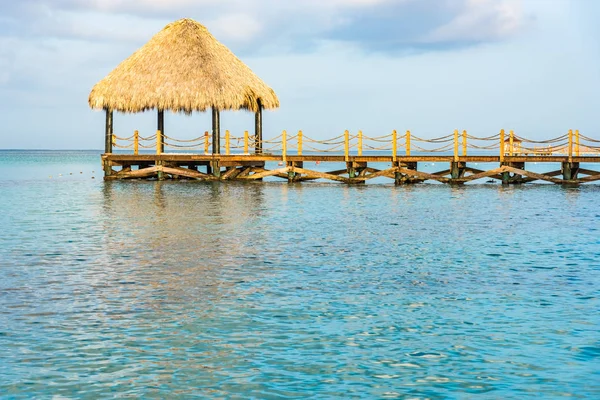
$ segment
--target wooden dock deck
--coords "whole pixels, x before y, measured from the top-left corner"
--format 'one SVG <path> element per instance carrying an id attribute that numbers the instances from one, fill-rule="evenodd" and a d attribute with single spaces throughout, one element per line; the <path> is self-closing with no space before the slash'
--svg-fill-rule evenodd
<path id="1" fill-rule="evenodd" d="M 374 138 L 365 137 L 361 132 L 351 136 L 347 130 L 342 136 L 326 141 L 308 140 L 301 132 L 290 138 L 285 131 L 279 137 L 254 145 L 254 154 L 248 154 L 250 139 L 246 132 L 244 137 L 234 138 L 227 131 L 224 138 L 225 154 L 208 154 L 210 137 L 206 134 L 203 141 L 192 146 L 186 140 L 186 149 L 204 149 L 206 154 L 192 153 L 164 153 L 165 139 L 159 132 L 151 138 L 156 140 L 156 154 L 139 154 L 140 138 L 137 132 L 130 138 L 112 137 L 115 147 L 134 149 L 133 154 L 107 153 L 102 155 L 106 180 L 135 179 L 189 179 L 209 181 L 254 181 L 273 176 L 291 182 L 301 182 L 321 179 L 349 184 L 360 184 L 376 178 L 389 178 L 397 185 L 418 183 L 429 181 L 458 185 L 482 179 L 499 181 L 504 184 L 517 184 L 542 181 L 558 184 L 577 185 L 600 180 L 600 170 L 580 168 L 581 164 L 600 164 L 600 142 L 572 131 L 560 137 L 546 141 L 529 141 L 545 145 L 539 148 L 523 146 L 528 140 L 515 136 L 512 130 L 508 136 L 502 131 L 497 135 L 485 138 L 470 136 L 465 131 L 441 138 L 423 139 L 412 136 L 409 131 L 400 138 L 395 131 L 391 135 Z M 418 166 L 424 164 L 446 164 L 447 168 L 434 172 L 423 172 Z M 528 163 L 547 165 L 550 170 L 544 173 L 534 172 L 525 168 Z M 488 163 L 495 164 L 494 168 L 483 170 L 473 167 Z M 323 164 L 316 170 L 308 167 L 306 163 Z M 118 139 L 131 141 L 129 145 L 117 145 Z M 468 148 L 486 154 L 467 154 Z M 424 148 L 422 142 L 439 146 Z M 495 149 L 496 155 L 488 154 Z M 237 139 L 238 147 L 232 145 Z M 419 154 L 410 154 L 416 150 Z"/>

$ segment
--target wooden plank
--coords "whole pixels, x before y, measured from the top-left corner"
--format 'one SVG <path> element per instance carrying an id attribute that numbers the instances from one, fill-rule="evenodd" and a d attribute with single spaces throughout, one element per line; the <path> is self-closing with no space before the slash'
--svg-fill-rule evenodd
<path id="1" fill-rule="evenodd" d="M 290 167 L 286 167 L 284 168 L 273 170 L 265 170 L 261 172 L 255 173 L 251 175 L 250 175 L 238 178 L 240 179 L 249 180 L 255 180 L 260 179 L 271 176 L 275 176 L 279 174 L 285 174 L 290 171 Z M 287 179 L 287 175 L 286 174 L 286 179 Z"/>
<path id="2" fill-rule="evenodd" d="M 328 174 L 335 175 L 342 175 L 348 173 L 347 169 L 341 169 L 343 170 L 337 170 L 325 172 Z"/>
<path id="3" fill-rule="evenodd" d="M 366 175 L 355 178 L 357 180 L 365 181 L 368 180 L 380 177 L 388 177 L 393 179 L 394 178 L 394 174 L 397 170 L 397 168 L 396 167 L 385 170 L 379 170 L 376 172 Z"/>
<path id="4" fill-rule="evenodd" d="M 496 178 L 501 180 L 501 176 L 497 176 L 503 172 L 506 172 L 506 166 L 502 166 L 502 167 L 494 169 L 487 171 L 483 171 L 476 174 L 469 175 L 459 179 L 457 179 L 458 181 L 467 182 L 483 178 L 496 176 L 498 177 Z"/>
<path id="5" fill-rule="evenodd" d="M 549 176 L 548 175 L 540 174 L 508 166 L 505 166 L 505 171 L 525 176 L 532 178 L 536 178 L 538 180 L 542 180 L 550 182 L 557 184 L 561 184 L 566 183 L 566 181 Z"/>
<path id="6" fill-rule="evenodd" d="M 217 180 L 217 178 L 211 175 L 208 175 L 197 171 L 176 167 L 160 166 L 156 167 L 158 172 L 162 172 L 167 174 L 190 178 L 200 180 Z"/>
<path id="7" fill-rule="evenodd" d="M 466 166 L 468 167 L 465 167 L 465 172 L 471 172 L 473 174 L 481 173 L 486 171 L 478 169 L 477 169 L 470 167 Z"/>
<path id="8" fill-rule="evenodd" d="M 560 170 L 553 170 L 555 171 L 551 171 L 543 174 L 545 175 L 553 177 L 556 176 L 560 176 L 562 175 L 562 171 Z"/>
<path id="9" fill-rule="evenodd" d="M 398 167 L 396 171 L 408 176 L 417 178 L 425 180 L 435 180 L 444 183 L 450 182 L 449 178 L 440 177 L 440 176 L 419 171 L 415 170 L 407 169 L 402 167 Z"/>
<path id="10" fill-rule="evenodd" d="M 580 174 L 593 175 L 600 174 L 600 171 L 596 171 L 587 169 L 579 168 L 578 173 Z"/>
<path id="11" fill-rule="evenodd" d="M 295 172 L 299 173 L 305 176 L 306 178 L 325 179 L 342 182 L 346 183 L 350 180 L 347 178 L 341 177 L 337 175 L 329 173 L 325 173 L 316 171 L 309 170 L 302 168 L 295 168 Z"/>
<path id="12" fill-rule="evenodd" d="M 159 166 L 154 166 L 152 167 L 130 171 L 126 171 L 120 172 L 115 175 L 113 175 L 114 179 L 128 179 L 143 178 L 152 176 L 156 174 L 159 170 Z"/>
<path id="13" fill-rule="evenodd" d="M 587 183 L 588 182 L 592 182 L 600 180 L 600 174 L 595 174 L 597 175 L 592 175 L 581 178 L 578 179 L 579 182 Z"/>
<path id="14" fill-rule="evenodd" d="M 234 179 L 242 173 L 244 169 L 242 168 L 231 168 L 222 174 L 220 178 L 222 180 L 227 180 Z"/>

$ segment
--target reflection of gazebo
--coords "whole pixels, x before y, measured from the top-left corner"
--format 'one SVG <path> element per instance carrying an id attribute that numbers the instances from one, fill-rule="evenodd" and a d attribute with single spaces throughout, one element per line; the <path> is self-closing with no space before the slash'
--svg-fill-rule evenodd
<path id="1" fill-rule="evenodd" d="M 182 19 L 168 25 L 102 80 L 94 86 L 89 97 L 89 107 L 106 110 L 105 153 L 112 153 L 113 111 L 137 113 L 156 108 L 158 112 L 158 130 L 164 135 L 164 110 L 188 113 L 212 109 L 213 153 L 220 153 L 220 111 L 245 109 L 256 113 L 255 124 L 256 151 L 262 151 L 262 109 L 279 108 L 279 101 L 275 93 L 226 47 L 215 39 L 204 26 L 191 19 Z"/>
<path id="2" fill-rule="evenodd" d="M 505 139 L 504 144 L 504 154 L 519 154 L 521 151 L 522 140 L 519 139 L 515 137 L 511 137 L 513 138 L 509 138 Z M 512 148 L 511 145 L 511 140 L 512 142 Z"/>

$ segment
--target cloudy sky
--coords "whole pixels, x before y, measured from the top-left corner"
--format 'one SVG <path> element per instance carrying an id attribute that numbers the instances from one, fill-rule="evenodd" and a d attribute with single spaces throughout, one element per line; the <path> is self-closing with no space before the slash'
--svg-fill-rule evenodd
<path id="1" fill-rule="evenodd" d="M 204 24 L 222 42 L 229 47 L 278 93 L 282 109 L 265 113 L 265 137 L 274 137 L 283 129 L 290 131 L 303 130 L 307 136 L 322 138 L 337 136 L 345 129 L 362 130 L 373 137 L 408 128 L 421 137 L 443 136 L 455 129 L 467 129 L 475 135 L 495 134 L 500 128 L 514 129 L 521 135 L 534 138 L 559 136 L 570 128 L 578 128 L 589 136 L 600 137 L 599 101 L 600 85 L 600 3 L 595 0 L 36 0 L 0 1 L 0 106 L 3 131 L 1 148 L 103 148 L 104 113 L 88 109 L 87 100 L 91 87 L 171 21 L 188 16 Z M 210 128 L 209 115 L 166 115 L 167 132 L 186 139 Z M 115 134 L 128 135 L 135 129 L 150 134 L 155 130 L 156 114 L 152 112 L 135 115 L 115 115 Z M 237 133 L 253 127 L 253 115 L 245 112 L 223 112 L 222 127 Z"/>

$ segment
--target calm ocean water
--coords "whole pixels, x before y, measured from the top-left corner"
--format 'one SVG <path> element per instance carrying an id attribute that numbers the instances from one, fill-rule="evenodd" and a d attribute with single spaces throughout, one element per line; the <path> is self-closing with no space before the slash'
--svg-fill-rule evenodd
<path id="1" fill-rule="evenodd" d="M 484 184 L 453 188 L 442 185 L 395 187 L 389 184 L 360 186 L 332 184 L 157 182 L 103 182 L 98 152 L 46 152 L 0 151 L 0 275 L 0 398 L 281 398 L 490 398 L 600 398 L 600 185 L 565 188 L 550 185 L 510 186 Z"/>

